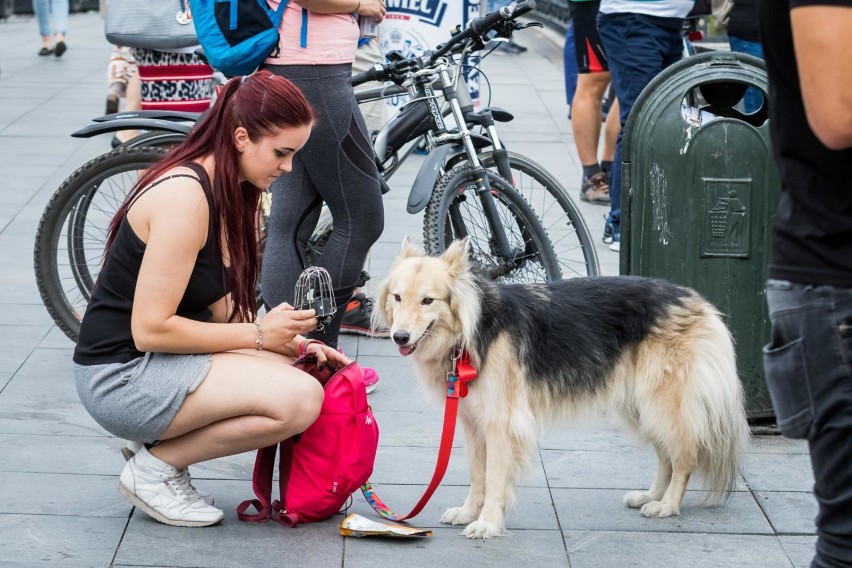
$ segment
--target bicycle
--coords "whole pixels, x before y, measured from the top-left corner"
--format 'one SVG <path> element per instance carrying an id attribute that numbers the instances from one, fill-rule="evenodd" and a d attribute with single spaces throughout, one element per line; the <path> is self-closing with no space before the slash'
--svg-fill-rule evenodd
<path id="1" fill-rule="evenodd" d="M 416 141 L 424 136 L 430 150 L 409 195 L 409 213 L 426 209 L 423 239 L 430 254 L 442 251 L 453 237 L 472 236 L 476 257 L 493 277 L 524 281 L 554 280 L 564 276 L 597 275 L 597 258 L 585 222 L 569 195 L 552 176 L 528 158 L 504 150 L 494 125 L 495 121 L 512 119 L 510 114 L 500 109 L 473 110 L 459 63 L 467 52 L 482 48 L 482 36 L 494 27 L 509 35 L 518 25 L 512 21 L 531 3 L 521 3 L 509 16 L 496 12 L 474 21 L 466 31 L 457 30 L 451 39 L 436 52 L 408 60 L 399 57 L 353 79 L 353 84 L 383 75 L 413 96 L 400 114 L 386 125 L 375 138 L 377 162 L 385 180 L 394 174 Z M 139 173 L 162 155 L 163 147 L 179 142 L 192 126 L 179 123 L 197 118 L 183 113 L 123 114 L 118 119 L 105 117 L 76 134 L 86 136 L 92 132 L 127 128 L 127 120 L 143 121 L 151 131 L 118 150 L 92 160 L 69 177 L 52 198 L 40 223 L 36 243 L 36 273 L 42 298 L 60 328 L 73 340 L 100 266 L 106 225 Z M 392 85 L 359 93 L 360 101 L 400 93 L 400 88 Z M 450 111 L 457 128 L 449 129 L 437 102 L 443 97 L 450 101 Z M 319 249 L 332 228 L 329 222 L 311 240 Z M 477 153 L 488 146 L 492 152 Z M 482 134 L 470 132 L 478 126 Z"/>

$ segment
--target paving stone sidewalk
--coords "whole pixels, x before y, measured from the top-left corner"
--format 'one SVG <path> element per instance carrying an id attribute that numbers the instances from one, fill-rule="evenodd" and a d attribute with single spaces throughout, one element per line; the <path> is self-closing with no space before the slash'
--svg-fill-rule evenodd
<path id="1" fill-rule="evenodd" d="M 81 142 L 68 134 L 103 112 L 108 52 L 97 13 L 71 15 L 65 57 L 38 57 L 37 22 L 30 16 L 0 21 L 0 308 L 0 551 L 0 566 L 135 566 L 186 567 L 279 566 L 360 568 L 374 566 L 472 566 L 605 568 L 706 566 L 756 568 L 806 567 L 810 562 L 814 542 L 812 478 L 806 445 L 776 437 L 754 437 L 742 481 L 728 506 L 712 509 L 699 507 L 700 491 L 689 491 L 680 518 L 646 519 L 620 503 L 623 492 L 647 487 L 654 473 L 654 453 L 603 420 L 571 427 L 560 426 L 544 435 L 530 473 L 521 481 L 517 506 L 507 517 L 512 536 L 485 541 L 468 540 L 438 522 L 443 510 L 463 501 L 467 479 L 463 442 L 458 441 L 444 483 L 414 525 L 434 528 L 434 537 L 414 542 L 342 538 L 335 529 L 342 517 L 293 529 L 240 523 L 233 512 L 238 502 L 251 496 L 252 455 L 246 454 L 193 466 L 194 483 L 212 492 L 227 515 L 221 526 L 198 530 L 170 528 L 132 509 L 114 487 L 124 462 L 119 451 L 123 443 L 96 425 L 81 407 L 72 381 L 71 344 L 53 324 L 41 302 L 33 275 L 32 252 L 37 222 L 50 195 L 78 166 L 109 149 L 108 136 Z M 511 110 L 518 118 L 501 129 L 513 149 L 542 163 L 576 196 L 581 176 L 566 114 L 560 43 L 535 29 L 517 39 L 531 49 L 523 55 L 488 58 L 483 66 L 493 86 L 493 103 Z M 383 433 L 373 481 L 388 503 L 401 510 L 411 506 L 423 491 L 434 466 L 443 410 L 418 392 L 411 367 L 387 341 L 346 338 L 345 351 L 379 371 L 382 383 L 370 399 Z M 419 163 L 414 157 L 394 178 L 386 203 L 386 230 L 370 256 L 370 273 L 383 278 L 404 234 L 419 240 L 422 218 L 410 218 L 403 208 Z M 603 208 L 579 204 L 596 239 L 601 235 Z M 599 243 L 602 273 L 617 274 L 617 256 Z M 369 516 L 367 504 L 357 495 L 352 510 Z"/>

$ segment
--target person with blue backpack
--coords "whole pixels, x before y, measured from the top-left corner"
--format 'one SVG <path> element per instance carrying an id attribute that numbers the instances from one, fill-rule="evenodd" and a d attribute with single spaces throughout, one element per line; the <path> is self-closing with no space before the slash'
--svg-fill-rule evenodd
<path id="1" fill-rule="evenodd" d="M 323 203 L 327 203 L 334 221 L 334 229 L 322 253 L 313 263 L 329 271 L 337 306 L 348 306 L 362 278 L 362 270 L 369 250 L 382 233 L 384 224 L 383 207 L 379 178 L 368 131 L 354 95 L 351 78 L 359 37 L 358 17 L 372 17 L 381 22 L 386 12 L 384 0 L 291 0 L 284 9 L 279 28 L 279 44 L 261 67 L 293 81 L 305 95 L 318 115 L 310 139 L 294 160 L 292 173 L 269 186 L 273 198 L 261 276 L 263 296 L 270 305 L 293 301 L 295 283 L 308 262 L 303 256 L 307 242 L 316 225 Z M 331 322 L 309 336 L 336 348 L 345 309 L 338 309 Z M 365 369 L 365 378 L 371 383 L 377 379 L 374 369 Z M 269 9 L 280 10 L 279 2 L 270 0 Z"/>

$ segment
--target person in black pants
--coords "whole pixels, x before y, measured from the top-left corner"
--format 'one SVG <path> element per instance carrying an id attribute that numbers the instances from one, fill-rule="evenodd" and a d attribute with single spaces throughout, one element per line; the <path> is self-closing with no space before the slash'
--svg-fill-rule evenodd
<path id="1" fill-rule="evenodd" d="M 772 324 L 772 339 L 764 349 L 764 367 L 778 423 L 784 436 L 808 440 L 815 480 L 814 493 L 818 504 L 816 553 L 812 568 L 852 567 L 852 362 L 852 119 L 852 0 L 760 0 L 761 37 L 769 76 L 769 115 L 774 152 L 781 174 L 782 196 L 774 223 L 766 296 Z"/>

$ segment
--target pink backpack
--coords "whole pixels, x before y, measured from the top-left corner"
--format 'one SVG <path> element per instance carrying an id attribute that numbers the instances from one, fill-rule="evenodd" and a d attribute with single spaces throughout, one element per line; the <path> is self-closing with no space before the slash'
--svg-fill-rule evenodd
<path id="1" fill-rule="evenodd" d="M 273 472 L 278 445 L 258 449 L 253 476 L 253 486 L 256 499 L 244 501 L 237 508 L 238 519 L 249 522 L 265 522 L 269 519 L 291 527 L 304 522 L 314 522 L 326 519 L 339 511 L 353 492 L 366 483 L 372 471 L 377 449 L 379 432 L 374 416 L 368 404 L 361 368 L 354 362 L 336 371 L 328 366 L 319 370 L 314 355 L 303 355 L 292 364 L 316 378 L 324 385 L 325 395 L 319 418 L 299 436 L 280 442 L 279 469 L 279 482 L 280 500 L 271 501 Z M 249 506 L 254 506 L 258 514 L 245 514 Z"/>

